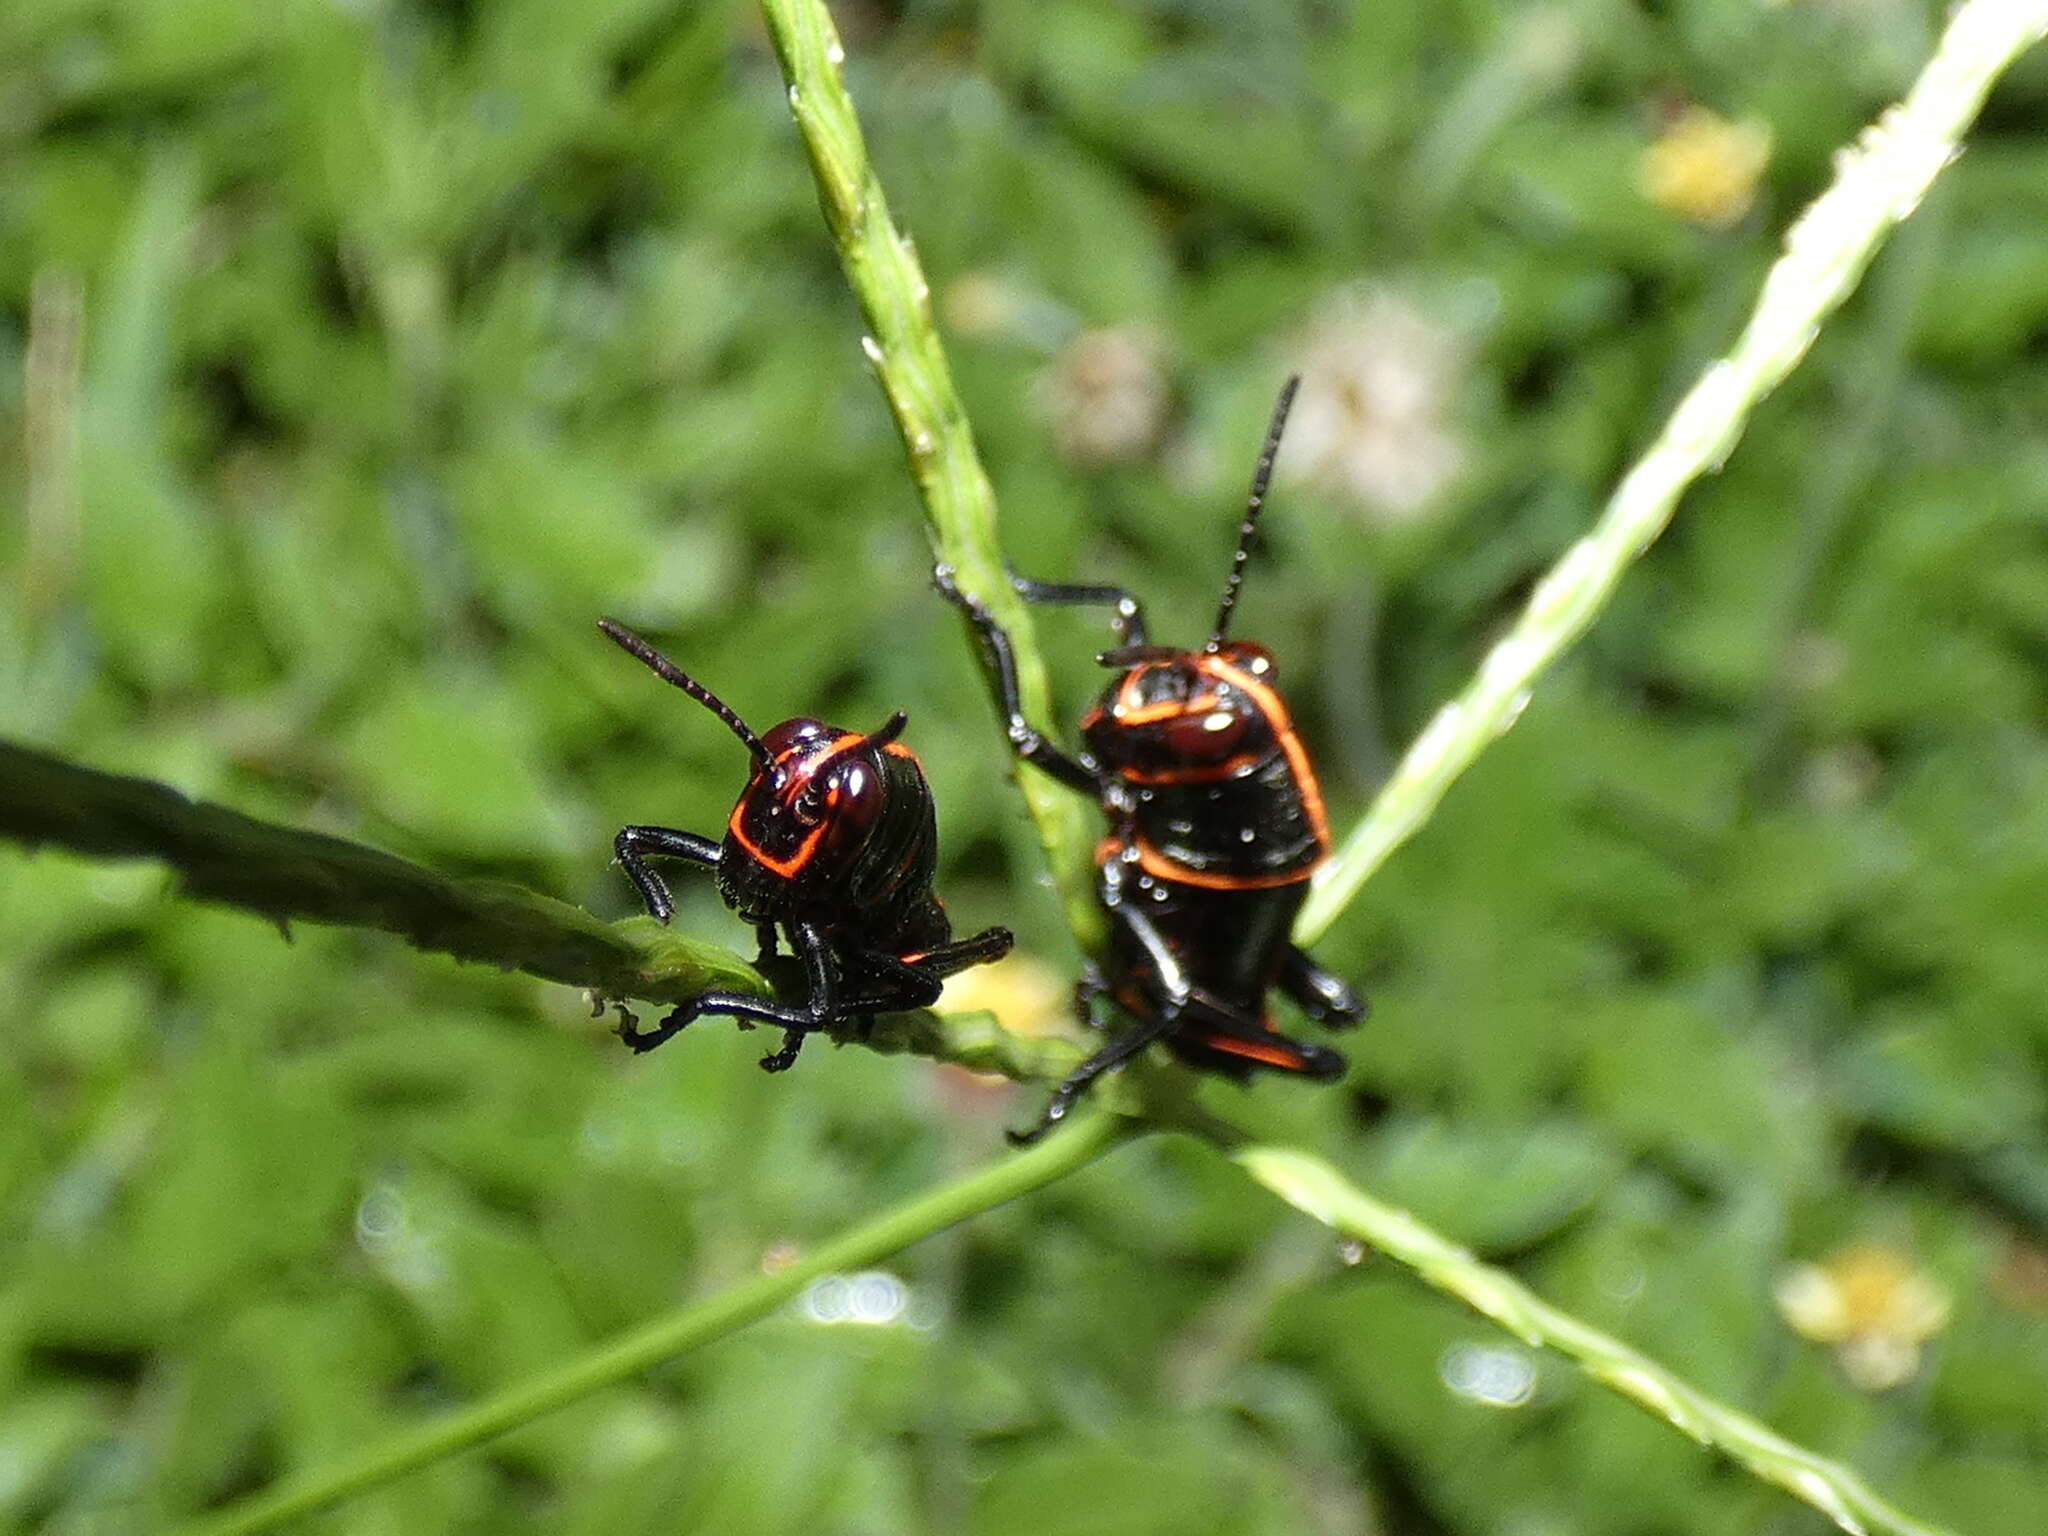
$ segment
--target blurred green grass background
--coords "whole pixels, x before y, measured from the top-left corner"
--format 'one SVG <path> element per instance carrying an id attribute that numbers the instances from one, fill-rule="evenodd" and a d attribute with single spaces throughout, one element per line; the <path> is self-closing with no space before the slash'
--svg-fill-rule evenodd
<path id="1" fill-rule="evenodd" d="M 806 711 L 865 725 L 903 707 L 938 796 L 956 922 L 1011 922 L 1055 984 L 1073 965 L 957 624 L 928 591 L 914 504 L 757 22 L 745 4 L 510 0 L 17 0 L 0 13 L 0 733 L 440 866 L 518 878 L 612 916 L 632 907 L 608 840 L 625 820 L 715 828 L 744 773 L 732 740 L 594 633 L 605 611 L 643 627 L 758 724 Z M 1210 1089 L 1525 1275 L 1544 1292 L 1972 1536 L 2034 1536 L 2048 1501 L 2048 160 L 2048 64 L 2034 57 L 1998 92 L 1963 161 L 1581 649 L 1318 950 L 1376 999 L 1344 1088 Z M 1128 581 L 1171 639 L 1207 623 L 1267 404 L 1289 367 L 1311 372 L 1242 626 L 1274 648 L 1341 823 L 1575 533 L 1693 372 L 1727 342 L 1789 212 L 1824 182 L 1829 154 L 1912 78 L 1936 12 L 1902 0 L 1454 5 L 1055 0 L 1038 6 L 838 5 L 853 88 L 898 215 L 918 240 L 1021 570 Z M 5 854 L 0 884 L 0 1529 L 144 1530 L 500 1384 L 988 1156 L 1031 1099 L 921 1063 L 816 1049 L 787 1080 L 754 1071 L 759 1039 L 709 1028 L 636 1062 L 560 987 L 181 904 L 158 871 Z M 1823 1522 L 1386 1268 L 1346 1255 L 1193 1147 L 1151 1143 L 901 1258 L 894 1278 L 808 1307 L 311 1523 L 332 1531 L 1662 1533 L 1817 1532 Z M 1046 629 L 1070 717 L 1097 682 L 1079 617 Z M 683 924 L 745 945 L 706 882 L 682 881 Z"/>

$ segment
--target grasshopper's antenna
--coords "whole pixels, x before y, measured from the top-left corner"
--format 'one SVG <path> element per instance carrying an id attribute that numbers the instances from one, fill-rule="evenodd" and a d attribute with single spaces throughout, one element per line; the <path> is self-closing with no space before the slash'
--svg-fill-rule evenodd
<path id="1" fill-rule="evenodd" d="M 1232 566 L 1226 582 L 1214 629 L 1206 647 L 1210 652 L 1218 649 L 1225 636 L 1233 613 L 1255 530 L 1264 502 L 1285 424 L 1301 379 L 1299 374 L 1288 377 L 1279 395 L 1262 451 L 1256 466 Z"/>
<path id="2" fill-rule="evenodd" d="M 733 709 L 708 688 L 691 677 L 636 634 L 608 618 L 598 620 L 599 629 L 624 650 L 639 660 L 658 676 L 682 690 L 717 715 L 740 740 L 755 759 L 765 766 L 769 764 L 769 756 L 762 742 Z"/>
<path id="3" fill-rule="evenodd" d="M 870 749 L 884 747 L 898 739 L 907 724 L 907 713 L 897 710 L 882 727 L 861 737 L 856 744 L 856 749 Z"/>

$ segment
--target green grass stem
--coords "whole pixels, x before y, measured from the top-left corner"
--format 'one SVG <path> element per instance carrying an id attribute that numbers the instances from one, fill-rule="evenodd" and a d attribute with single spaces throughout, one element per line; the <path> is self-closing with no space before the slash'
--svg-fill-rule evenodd
<path id="1" fill-rule="evenodd" d="M 1050 694 L 1029 611 L 1012 590 L 998 536 L 996 503 L 938 333 L 925 274 L 909 238 L 897 228 L 869 158 L 863 135 L 841 73 L 844 51 L 827 9 L 815 0 L 762 0 L 762 11 L 787 81 L 789 107 L 811 164 L 825 220 L 868 329 L 860 344 L 884 392 L 920 497 L 935 555 L 954 569 L 961 588 L 987 605 L 1007 629 L 1015 648 L 1020 692 L 1027 717 L 1050 718 Z M 1070 792 L 1030 770 L 1016 776 L 1046 851 L 1069 923 L 1085 947 L 1095 947 L 1103 930 L 1093 892 L 1091 811 Z"/>
<path id="2" fill-rule="evenodd" d="M 1547 1348 L 1570 1359 L 1594 1380 L 1821 1512 L 1851 1536 L 1953 1536 L 1941 1528 L 1912 1518 L 1879 1496 L 1853 1471 L 1796 1445 L 1750 1416 L 1717 1401 L 1628 1345 L 1541 1300 L 1510 1274 L 1486 1264 L 1408 1214 L 1366 1194 L 1322 1160 L 1290 1148 L 1257 1145 L 1238 1148 L 1229 1154 L 1253 1179 L 1307 1215 L 1408 1268 L 1431 1287 L 1461 1300 L 1531 1346 Z"/>
<path id="3" fill-rule="evenodd" d="M 1797 367 L 1824 321 L 1853 290 L 1884 238 L 1917 207 L 1938 174 L 1957 157 L 1961 138 L 1997 78 L 2022 51 L 2048 31 L 2048 0 L 1968 0 L 1953 13 L 1932 57 L 1902 103 L 1886 110 L 1838 159 L 1835 181 L 1788 230 L 1783 254 L 1768 273 L 1751 316 L 1730 354 L 1710 365 L 1677 406 L 1663 431 L 1622 481 L 1592 531 L 1572 546 L 1539 583 L 1513 628 L 1491 649 L 1466 690 L 1441 708 L 1407 752 L 1369 810 L 1321 872 L 1294 928 L 1297 941 L 1308 945 L 1325 933 L 1389 856 L 1424 826 L 1451 785 L 1519 717 L 1537 680 L 1595 621 L 1628 568 L 1662 532 L 1687 486 L 1725 461 L 1757 404 Z"/>
<path id="4" fill-rule="evenodd" d="M 664 1317 L 462 1411 L 402 1432 L 338 1465 L 298 1476 L 182 1528 L 177 1536 L 247 1536 L 317 1511 L 476 1445 L 612 1386 L 633 1380 L 655 1366 L 762 1319 L 822 1277 L 864 1269 L 952 1225 L 1054 1182 L 1098 1159 L 1134 1133 L 1134 1122 L 1116 1114 L 1090 1114 L 1025 1153 L 1003 1157 L 911 1200 L 805 1253 L 790 1265 L 681 1306 Z"/>
<path id="5" fill-rule="evenodd" d="M 155 780 L 105 773 L 14 744 L 0 742 L 0 838 L 102 859 L 153 859 L 174 870 L 187 896 L 247 911 L 285 930 L 298 921 L 382 930 L 422 950 L 515 970 L 617 999 L 680 1003 L 713 988 L 768 995 L 768 981 L 742 957 L 642 916 L 614 923 L 516 884 L 445 875 L 380 850 L 337 837 L 285 827 L 185 796 Z M 882 1016 L 869 1031 L 850 1023 L 828 1034 L 888 1054 L 916 1054 L 1019 1080 L 1057 1079 L 1079 1059 L 1076 1045 L 1059 1037 L 1027 1036 L 1000 1028 L 987 1015 L 916 1012 Z"/>

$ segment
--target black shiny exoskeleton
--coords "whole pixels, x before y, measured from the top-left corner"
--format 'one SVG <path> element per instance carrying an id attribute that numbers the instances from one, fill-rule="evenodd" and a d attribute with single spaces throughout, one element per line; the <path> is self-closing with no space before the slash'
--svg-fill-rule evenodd
<path id="1" fill-rule="evenodd" d="M 1316 776 L 1276 688 L 1274 659 L 1257 644 L 1225 638 L 1297 378 L 1281 392 L 1252 484 L 1235 556 L 1213 632 L 1199 651 L 1148 645 L 1140 604 L 1121 588 L 1012 581 L 1026 602 L 1112 604 L 1119 647 L 1098 658 L 1119 673 L 1080 722 L 1084 750 L 1069 756 L 1022 716 L 1009 638 L 986 609 L 959 590 L 943 566 L 935 574 L 940 590 L 968 613 L 990 656 L 1013 749 L 1050 777 L 1098 798 L 1110 825 L 1097 851 L 1098 890 L 1110 917 L 1110 943 L 1101 970 L 1085 976 L 1078 993 L 1084 1018 L 1094 1024 L 1093 1003 L 1106 994 L 1135 1022 L 1060 1084 L 1028 1141 L 1051 1129 L 1096 1079 L 1159 1039 L 1189 1064 L 1242 1078 L 1256 1067 L 1331 1080 L 1346 1070 L 1340 1053 L 1281 1034 L 1273 1025 L 1266 996 L 1276 986 L 1325 1027 L 1348 1028 L 1365 1017 L 1365 1005 L 1345 983 L 1323 970 L 1288 937 L 1311 875 L 1329 854 L 1330 838 Z"/>
<path id="2" fill-rule="evenodd" d="M 665 881 L 646 862 L 650 855 L 680 858 L 714 868 L 722 900 L 757 930 L 763 962 L 775 956 L 779 930 L 804 968 L 808 993 L 799 1005 L 714 990 L 673 1010 L 653 1029 L 642 1031 L 628 1014 L 618 1027 L 621 1038 L 636 1052 L 648 1051 L 707 1013 L 767 1023 L 786 1030 L 783 1047 L 762 1060 L 763 1069 L 780 1072 L 794 1063 L 808 1032 L 880 1013 L 927 1007 L 939 997 L 945 977 L 1008 953 L 1013 936 L 998 926 L 956 942 L 932 885 L 936 860 L 936 830 L 930 790 L 915 755 L 898 738 L 907 720 L 900 711 L 874 733 L 853 733 L 808 718 L 787 719 L 758 738 L 732 709 L 637 636 L 611 620 L 600 620 L 602 632 L 656 673 L 712 710 L 747 748 L 755 763 L 720 841 L 660 826 L 628 825 L 616 835 L 618 859 L 655 918 L 667 923 L 674 907 Z"/>

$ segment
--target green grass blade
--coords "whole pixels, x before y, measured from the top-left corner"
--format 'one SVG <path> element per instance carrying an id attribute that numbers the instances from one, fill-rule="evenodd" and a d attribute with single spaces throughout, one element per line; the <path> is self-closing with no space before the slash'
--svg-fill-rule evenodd
<path id="1" fill-rule="evenodd" d="M 844 53 L 829 14 L 818 0 L 762 0 L 762 9 L 788 84 L 788 102 L 813 170 L 825 219 L 869 332 L 861 342 L 890 406 L 917 487 L 936 556 L 955 568 L 961 588 L 984 602 L 1004 625 L 1014 642 L 1024 712 L 1038 722 L 1050 718 L 1050 696 L 1029 612 L 1010 587 L 998 537 L 995 495 L 977 453 L 967 416 L 955 388 L 931 307 L 929 286 L 911 242 L 896 226 L 868 157 L 863 135 L 840 71 Z M 1102 932 L 1090 866 L 1092 810 L 1036 771 L 1016 775 L 1062 894 L 1068 921 L 1084 944 L 1093 947 Z"/>
<path id="2" fill-rule="evenodd" d="M 1516 720 L 1536 681 L 1597 618 L 1626 570 L 1664 530 L 1684 489 L 1726 460 L 1755 406 L 1796 368 L 1823 322 L 1854 288 L 1885 236 L 1916 208 L 1935 178 L 1956 157 L 1961 137 L 2004 68 L 2048 30 L 2048 0 L 1969 0 L 1955 11 L 1933 55 L 1903 102 L 1886 112 L 1838 159 L 1836 181 L 1793 225 L 1733 351 L 1709 367 L 1679 404 L 1660 436 L 1622 481 L 1593 530 L 1565 553 L 1540 582 L 1512 630 L 1491 649 L 1467 689 L 1440 709 L 1403 758 L 1370 809 L 1319 875 L 1295 926 L 1296 941 L 1307 945 L 1324 934 L 1390 854 L 1425 825 L 1451 784 Z"/>
<path id="3" fill-rule="evenodd" d="M 1084 1118 L 1025 1153 L 1002 1158 L 960 1179 L 927 1192 L 809 1251 L 789 1266 L 691 1303 L 639 1329 L 462 1412 L 411 1429 L 339 1466 L 298 1477 L 185 1528 L 179 1536 L 246 1536 L 332 1505 L 538 1418 L 765 1317 L 820 1277 L 866 1268 L 954 1224 L 1056 1181 L 1100 1157 L 1134 1133 L 1133 1121 L 1099 1112 Z"/>
<path id="4" fill-rule="evenodd" d="M 1914 1519 L 1879 1496 L 1851 1470 L 1790 1442 L 1753 1418 L 1715 1400 L 1631 1347 L 1541 1300 L 1507 1272 L 1488 1265 L 1401 1210 L 1374 1199 L 1321 1160 L 1291 1148 L 1246 1145 L 1229 1154 L 1254 1180 L 1324 1225 L 1363 1242 L 1415 1272 L 1427 1284 L 1466 1303 L 1531 1345 L 1546 1347 L 1569 1358 L 1595 1380 L 1821 1512 L 1851 1536 L 1952 1536 L 1941 1528 Z"/>
<path id="5" fill-rule="evenodd" d="M 0 743 L 0 835 L 31 846 L 52 845 L 98 859 L 158 859 L 175 869 L 186 892 L 199 899 L 240 908 L 285 926 L 294 921 L 372 928 L 400 936 L 416 948 L 509 968 L 616 997 L 679 1002 L 714 987 L 765 995 L 768 985 L 754 968 L 727 950 L 684 937 L 647 920 L 616 925 L 512 883 L 451 877 L 343 838 L 284 827 L 185 796 L 156 781 L 101 772 L 14 744 Z"/>
<path id="6" fill-rule="evenodd" d="M 621 999 L 680 1003 L 713 988 L 768 996 L 769 982 L 740 956 L 640 916 L 615 924 L 513 883 L 451 877 L 347 839 L 289 828 L 191 798 L 155 781 L 101 772 L 17 745 L 0 741 L 0 835 L 33 848 L 46 845 L 98 859 L 155 859 L 175 869 L 187 895 L 250 912 L 287 929 L 292 921 L 371 928 L 396 935 L 416 948 L 510 969 Z M 987 1015 L 916 1012 L 883 1016 L 867 1031 L 854 1022 L 826 1033 L 884 1053 L 920 1055 L 1023 1081 L 1058 1079 L 1079 1059 L 1078 1047 L 1062 1038 L 1026 1036 L 1003 1029 Z"/>

